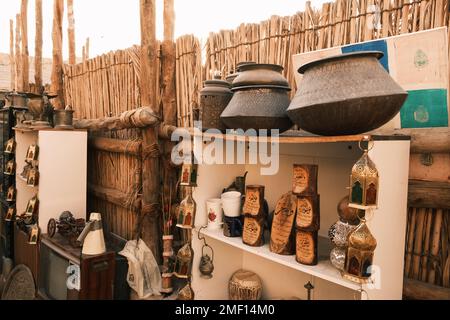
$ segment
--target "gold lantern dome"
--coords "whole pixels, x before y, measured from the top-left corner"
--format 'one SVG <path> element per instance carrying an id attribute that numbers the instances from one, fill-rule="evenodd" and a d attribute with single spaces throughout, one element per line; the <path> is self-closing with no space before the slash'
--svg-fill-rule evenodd
<path id="1" fill-rule="evenodd" d="M 349 207 L 365 210 L 377 208 L 378 197 L 379 177 L 378 171 L 374 163 L 370 158 L 368 154 L 368 150 L 364 150 L 364 154 L 353 167 L 350 178 L 350 198 Z"/>
<path id="2" fill-rule="evenodd" d="M 348 245 L 345 267 L 344 277 L 352 281 L 363 284 L 368 282 L 369 278 L 371 277 L 370 268 L 373 263 L 374 252 L 377 246 L 377 241 L 370 231 L 365 221 L 363 219 L 359 226 L 354 231 L 350 233 L 348 238 L 349 246 Z"/>

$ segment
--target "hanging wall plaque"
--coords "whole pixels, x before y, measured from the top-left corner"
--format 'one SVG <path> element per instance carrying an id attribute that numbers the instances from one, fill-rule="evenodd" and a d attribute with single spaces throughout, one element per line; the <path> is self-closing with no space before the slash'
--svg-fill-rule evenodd
<path id="1" fill-rule="evenodd" d="M 282 196 L 278 202 L 274 212 L 274 216 L 272 224 L 270 247 L 271 252 L 283 255 L 291 255 L 295 254 L 295 219 L 297 208 L 297 197 L 290 192 Z"/>
<path id="2" fill-rule="evenodd" d="M 296 241 L 296 260 L 300 263 L 306 265 L 318 265 L 318 231 L 305 231 L 297 230 Z"/>
<path id="3" fill-rule="evenodd" d="M 295 164 L 293 171 L 293 193 L 299 195 L 304 195 L 317 194 L 318 165 L 303 165 Z"/>
<path id="4" fill-rule="evenodd" d="M 264 234 L 264 218 L 259 218 L 248 216 L 244 219 L 243 236 L 243 243 L 253 247 L 259 247 L 264 245 L 263 232 Z"/>
<path id="5" fill-rule="evenodd" d="M 4 152 L 7 154 L 11 154 L 15 153 L 16 143 L 14 138 L 11 138 L 11 139 L 7 141 Z"/>
<path id="6" fill-rule="evenodd" d="M 255 185 L 251 186 L 247 186 L 246 191 L 245 204 L 244 202 L 243 214 L 253 216 L 261 216 L 264 212 L 264 195 L 265 187 L 260 185 Z"/>
<path id="7" fill-rule="evenodd" d="M 320 229 L 320 195 L 312 195 L 308 196 L 297 196 L 297 206 L 296 227 L 305 231 L 316 231 Z"/>

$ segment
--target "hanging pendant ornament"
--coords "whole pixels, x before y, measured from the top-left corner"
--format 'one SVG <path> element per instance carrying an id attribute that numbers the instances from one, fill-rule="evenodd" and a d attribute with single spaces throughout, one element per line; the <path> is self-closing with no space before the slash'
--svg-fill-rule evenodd
<path id="1" fill-rule="evenodd" d="M 197 163 L 194 153 L 191 153 L 191 157 L 183 162 L 181 174 L 181 179 L 180 186 L 196 187 L 197 185 L 198 161 Z"/>
<path id="2" fill-rule="evenodd" d="M 187 186 L 187 195 L 185 199 L 181 202 L 178 210 L 177 225 L 175 225 L 179 228 L 186 229 L 193 229 L 195 222 L 196 207 L 197 207 L 196 203 L 192 195 L 192 188 Z"/>
<path id="3" fill-rule="evenodd" d="M 365 210 L 377 208 L 379 181 L 379 175 L 375 165 L 368 155 L 368 153 L 373 147 L 372 141 L 366 136 L 359 144 L 360 149 L 365 152 L 363 155 L 354 166 L 350 178 L 350 197 L 349 207 Z M 362 142 L 368 142 L 368 148 L 362 148 Z"/>
<path id="4" fill-rule="evenodd" d="M 374 252 L 377 246 L 377 241 L 370 231 L 364 218 L 361 218 L 361 222 L 357 228 L 349 234 L 348 240 L 349 246 L 348 245 L 346 260 L 344 274 L 344 278 L 357 283 L 364 284 L 369 282 L 372 275 L 371 270 L 373 263 Z"/>
<path id="5" fill-rule="evenodd" d="M 193 255 L 194 255 L 190 242 L 188 242 L 179 250 L 176 258 L 175 269 L 175 276 L 178 278 L 184 279 L 188 279 L 190 277 L 192 269 Z"/>

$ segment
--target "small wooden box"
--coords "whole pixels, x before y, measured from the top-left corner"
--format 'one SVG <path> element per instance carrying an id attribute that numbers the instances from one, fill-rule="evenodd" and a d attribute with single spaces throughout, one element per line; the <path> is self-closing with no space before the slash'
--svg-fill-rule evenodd
<path id="1" fill-rule="evenodd" d="M 246 216 L 244 221 L 243 234 L 243 243 L 253 247 L 259 247 L 264 245 L 264 227 L 265 219 L 256 217 Z"/>
<path id="2" fill-rule="evenodd" d="M 293 193 L 299 195 L 310 195 L 317 194 L 318 190 L 317 182 L 318 180 L 318 165 L 311 165 L 295 164 L 293 168 Z"/>
<path id="3" fill-rule="evenodd" d="M 296 237 L 296 258 L 297 262 L 301 263 L 301 264 L 313 266 L 318 264 L 318 231 L 307 231 L 297 230 Z"/>
<path id="4" fill-rule="evenodd" d="M 251 186 L 247 186 L 246 191 L 245 201 L 243 209 L 243 214 L 246 215 L 255 216 L 253 217 L 264 215 L 264 195 L 265 187 L 260 185 L 253 185 Z"/>
<path id="5" fill-rule="evenodd" d="M 274 212 L 274 216 L 272 224 L 270 247 L 271 252 L 283 255 L 291 255 L 295 254 L 295 220 L 297 209 L 297 197 L 290 192 L 282 196 L 278 202 Z"/>
<path id="6" fill-rule="evenodd" d="M 297 196 L 297 206 L 296 227 L 304 231 L 318 231 L 320 228 L 320 195 L 305 195 L 303 196 Z"/>

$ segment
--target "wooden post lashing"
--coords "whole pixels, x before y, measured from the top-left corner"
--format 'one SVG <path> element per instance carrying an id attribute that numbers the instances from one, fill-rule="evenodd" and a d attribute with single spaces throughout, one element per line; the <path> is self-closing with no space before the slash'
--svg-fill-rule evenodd
<path id="1" fill-rule="evenodd" d="M 73 1 L 75 0 L 67 0 L 68 28 L 68 32 L 69 54 L 69 64 L 72 65 L 76 64 L 76 55 L 75 34 L 75 23 L 74 14 Z"/>
<path id="2" fill-rule="evenodd" d="M 158 127 L 156 126 L 142 130 L 143 142 L 143 150 L 142 183 L 143 197 L 141 227 L 141 237 L 151 250 L 158 262 L 162 262 L 160 245 L 161 233 L 159 228 L 160 208 L 160 175 L 159 158 Z M 161 114 L 159 105 L 157 103 L 157 93 L 155 84 L 157 80 L 157 61 L 156 38 L 156 30 L 155 25 L 156 19 L 155 0 L 140 0 L 141 38 L 141 96 L 142 106 L 149 106 L 157 115 Z"/>
<path id="3" fill-rule="evenodd" d="M 28 93 L 29 89 L 29 61 L 28 38 L 28 28 L 27 22 L 28 24 L 27 14 L 28 0 L 22 0 L 21 5 L 21 22 L 22 48 L 21 52 L 22 56 L 22 90 Z"/>
<path id="4" fill-rule="evenodd" d="M 63 67 L 62 44 L 62 25 L 64 6 L 64 0 L 54 0 L 54 10 L 53 29 L 52 33 L 53 47 L 53 57 L 52 70 L 51 83 L 52 93 L 57 95 L 53 102 L 55 109 L 64 109 L 64 98 L 63 75 Z"/>
<path id="5" fill-rule="evenodd" d="M 35 84 L 38 92 L 38 94 L 42 93 L 43 88 L 42 73 L 42 56 L 43 34 L 43 21 L 42 4 L 42 0 L 35 0 L 36 26 L 35 49 Z"/>

